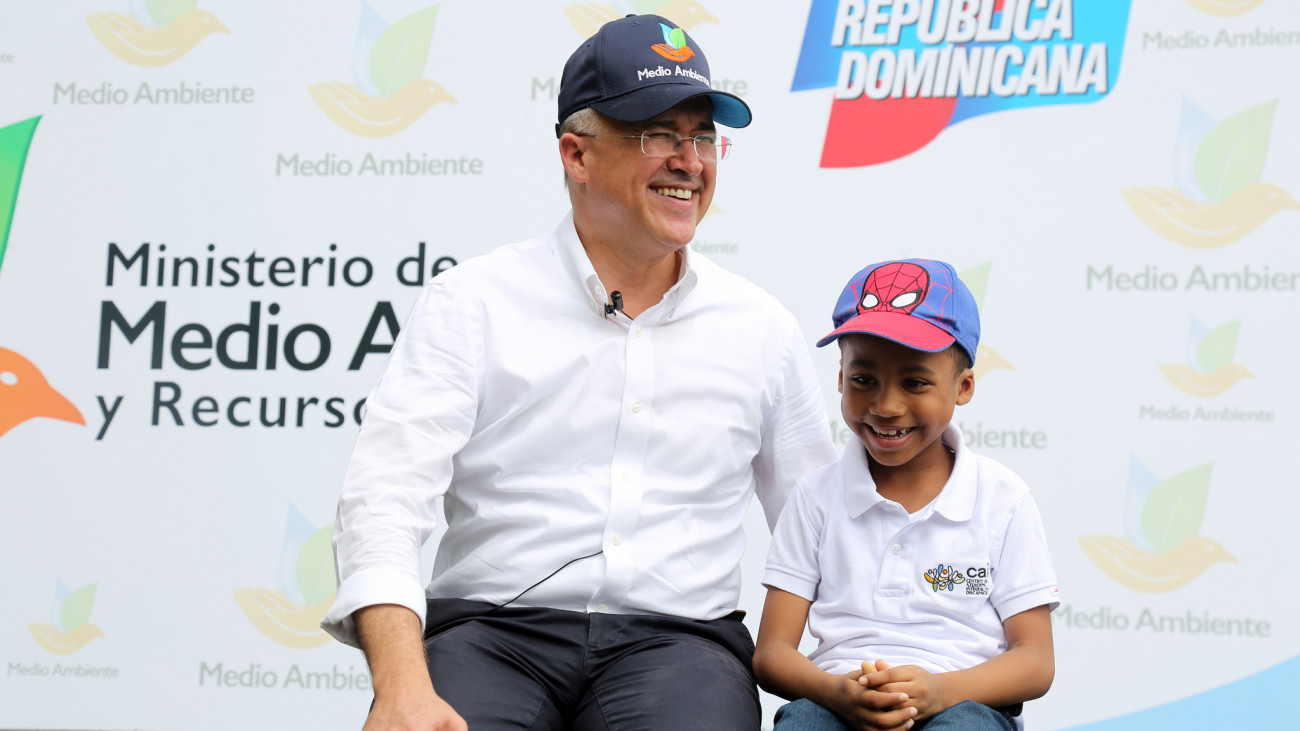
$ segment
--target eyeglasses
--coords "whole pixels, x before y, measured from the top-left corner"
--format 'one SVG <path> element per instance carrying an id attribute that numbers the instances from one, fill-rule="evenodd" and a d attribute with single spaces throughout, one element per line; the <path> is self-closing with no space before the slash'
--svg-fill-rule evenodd
<path id="1" fill-rule="evenodd" d="M 674 132 L 646 132 L 636 135 L 576 133 L 580 136 L 593 137 L 613 137 L 640 140 L 641 151 L 648 157 L 657 158 L 666 158 L 676 155 L 684 141 L 690 140 L 698 157 L 704 162 L 714 162 L 729 158 L 734 144 L 730 138 L 715 134 L 705 134 L 693 136 L 683 136 Z"/>

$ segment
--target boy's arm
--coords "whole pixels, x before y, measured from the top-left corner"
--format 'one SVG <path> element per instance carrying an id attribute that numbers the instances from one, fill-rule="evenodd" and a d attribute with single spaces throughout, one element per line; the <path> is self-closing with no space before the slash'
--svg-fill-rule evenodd
<path id="1" fill-rule="evenodd" d="M 930 673 L 914 665 L 902 666 L 872 673 L 859 682 L 882 691 L 906 693 L 909 699 L 906 705 L 917 708 L 917 719 L 925 719 L 965 700 L 973 700 L 995 708 L 1011 705 L 1040 697 L 1046 693 L 1054 678 L 1054 655 L 1049 608 L 1044 605 L 1008 617 L 1003 623 L 1008 649 L 997 656 L 967 669 L 943 673 Z"/>
<path id="2" fill-rule="evenodd" d="M 916 710 L 903 706 L 909 697 L 899 692 L 884 692 L 864 687 L 858 681 L 863 672 L 858 671 L 842 676 L 830 674 L 820 669 L 798 650 L 810 604 L 808 600 L 777 588 L 769 588 L 762 615 L 753 663 L 756 680 L 765 690 L 789 699 L 806 698 L 829 710 L 860 729 L 909 729 Z"/>

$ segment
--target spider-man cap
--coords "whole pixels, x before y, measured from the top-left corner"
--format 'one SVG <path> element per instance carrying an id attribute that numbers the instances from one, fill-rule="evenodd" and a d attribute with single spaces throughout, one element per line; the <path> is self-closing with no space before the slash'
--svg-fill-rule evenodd
<path id="1" fill-rule="evenodd" d="M 979 313 L 974 297 L 949 264 L 924 258 L 875 263 L 858 272 L 848 283 L 837 302 L 833 315 L 835 330 L 818 341 L 819 348 L 846 334 L 861 333 L 883 337 L 914 349 L 929 352 L 940 352 L 955 343 L 965 350 L 973 365 L 980 335 Z"/>
<path id="2" fill-rule="evenodd" d="M 587 107 L 620 121 L 636 122 L 650 119 L 688 99 L 706 95 L 713 101 L 714 122 L 736 128 L 748 126 L 752 118 L 750 109 L 741 99 L 729 93 L 714 91 L 711 86 L 708 62 L 696 42 L 669 20 L 656 15 L 630 15 L 605 24 L 573 53 L 564 66 L 558 100 L 557 138 L 562 123 L 572 113 Z"/>

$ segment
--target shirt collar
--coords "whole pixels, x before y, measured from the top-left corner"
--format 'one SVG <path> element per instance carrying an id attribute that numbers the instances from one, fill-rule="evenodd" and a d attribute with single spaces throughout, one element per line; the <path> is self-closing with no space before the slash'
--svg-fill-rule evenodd
<path id="1" fill-rule="evenodd" d="M 944 487 L 932 504 L 934 511 L 955 522 L 964 522 L 972 517 L 976 491 L 970 489 L 960 489 L 960 485 L 974 485 L 977 477 L 974 461 L 965 445 L 960 429 L 954 423 L 949 423 L 941 437 L 944 443 L 954 450 L 956 458 L 952 472 Z M 874 481 L 871 477 L 866 449 L 858 440 L 852 438 L 847 445 L 841 461 L 842 471 L 846 487 L 846 507 L 851 517 L 856 519 L 868 510 L 885 501 L 876 490 Z"/>
<path id="2" fill-rule="evenodd" d="M 886 501 L 878 493 L 869 470 L 869 464 L 865 446 L 854 437 L 850 437 L 841 460 L 841 465 L 846 487 L 846 504 L 850 517 L 856 519 L 873 507 Z"/>
<path id="3" fill-rule="evenodd" d="M 970 487 L 977 483 L 977 468 L 970 452 L 965 446 L 963 436 L 959 428 L 951 422 L 942 435 L 943 442 L 955 451 L 955 463 L 948 481 L 934 502 L 934 511 L 955 522 L 963 522 L 972 518 L 976 494 L 976 491 Z"/>
<path id="4" fill-rule="evenodd" d="M 585 293 L 593 312 L 604 315 L 603 307 L 610 301 L 609 293 L 601 282 L 577 234 L 571 210 L 554 231 L 556 253 L 566 273 Z M 688 245 L 678 250 L 679 265 L 677 282 L 665 294 L 660 304 L 663 308 L 661 317 L 665 320 L 672 319 L 685 299 L 699 283 L 699 272 L 694 255 Z"/>

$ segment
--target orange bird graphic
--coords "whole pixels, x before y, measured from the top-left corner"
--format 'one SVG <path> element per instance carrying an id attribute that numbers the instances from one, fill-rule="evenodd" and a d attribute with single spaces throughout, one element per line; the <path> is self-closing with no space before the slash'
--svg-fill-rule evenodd
<path id="1" fill-rule="evenodd" d="M 10 429 L 32 418 L 43 417 L 58 419 L 85 426 L 84 418 L 76 407 L 66 398 L 51 387 L 41 372 L 27 358 L 12 350 L 0 348 L 0 437 L 4 436 Z"/>

